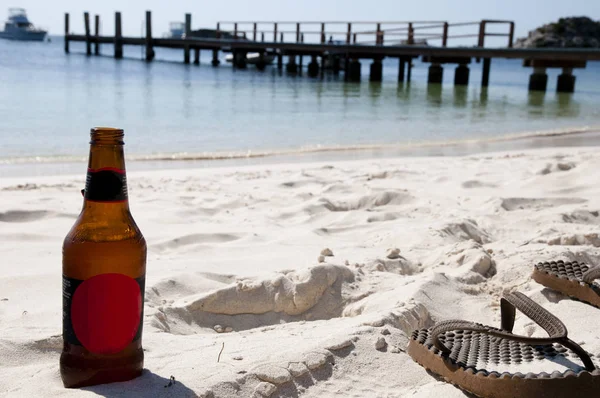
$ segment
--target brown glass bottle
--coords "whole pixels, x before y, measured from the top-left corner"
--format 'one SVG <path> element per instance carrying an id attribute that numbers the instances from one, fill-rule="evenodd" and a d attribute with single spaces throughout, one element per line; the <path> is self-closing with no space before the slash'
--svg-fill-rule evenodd
<path id="1" fill-rule="evenodd" d="M 123 146 L 123 130 L 108 128 L 93 128 L 91 132 L 89 163 L 82 211 L 63 243 L 63 351 L 60 358 L 60 372 L 65 387 L 79 387 L 112 382 L 129 380 L 140 375 L 143 368 L 142 334 L 144 289 L 146 265 L 146 243 L 129 210 Z"/>

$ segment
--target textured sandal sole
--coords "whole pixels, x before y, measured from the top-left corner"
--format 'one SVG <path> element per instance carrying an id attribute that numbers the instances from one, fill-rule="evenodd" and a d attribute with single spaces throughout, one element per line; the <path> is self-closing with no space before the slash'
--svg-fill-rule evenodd
<path id="1" fill-rule="evenodd" d="M 559 278 L 551 274 L 534 269 L 532 275 L 532 279 L 541 284 L 547 287 L 560 292 L 572 298 L 582 301 L 595 307 L 600 309 L 600 296 L 591 288 L 585 285 L 582 285 L 578 282 L 568 279 Z"/>
<path id="2" fill-rule="evenodd" d="M 570 372 L 561 375 L 557 372 L 547 376 L 529 374 L 525 375 L 504 373 L 499 377 L 493 373 L 482 371 L 476 373 L 471 369 L 466 369 L 434 352 L 415 340 L 411 339 L 407 349 L 408 354 L 418 363 L 425 368 L 438 375 L 448 382 L 467 392 L 482 398 L 557 398 L 590 397 L 598 396 L 600 389 L 600 370 L 590 371 L 582 371 L 578 374 Z"/>

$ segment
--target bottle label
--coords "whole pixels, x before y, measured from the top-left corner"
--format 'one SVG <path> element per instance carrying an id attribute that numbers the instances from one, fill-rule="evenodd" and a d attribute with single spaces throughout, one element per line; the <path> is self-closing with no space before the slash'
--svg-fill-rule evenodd
<path id="1" fill-rule="evenodd" d="M 84 196 L 86 200 L 97 202 L 121 202 L 126 201 L 128 196 L 127 192 L 126 171 L 121 169 L 106 167 L 108 168 L 88 169 Z"/>
<path id="2" fill-rule="evenodd" d="M 119 353 L 131 343 L 141 338 L 143 326 L 143 304 L 145 276 L 134 279 L 126 275 L 115 273 L 107 273 L 94 276 L 84 281 L 63 276 L 63 340 L 70 344 L 82 346 L 91 353 L 107 355 Z"/>

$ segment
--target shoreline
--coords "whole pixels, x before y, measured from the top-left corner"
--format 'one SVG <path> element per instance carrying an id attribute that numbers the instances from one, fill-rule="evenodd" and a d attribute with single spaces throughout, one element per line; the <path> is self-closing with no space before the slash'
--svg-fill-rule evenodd
<path id="1" fill-rule="evenodd" d="M 237 166 L 307 163 L 327 161 L 361 160 L 403 157 L 428 156 L 462 156 L 493 152 L 542 148 L 577 147 L 600 146 L 600 126 L 585 127 L 534 132 L 509 134 L 497 137 L 444 141 L 437 141 L 406 143 L 391 143 L 301 148 L 295 149 L 220 152 L 195 154 L 183 153 L 147 155 L 128 154 L 126 149 L 126 158 L 129 171 L 143 171 L 167 169 L 214 168 Z M 26 157 L 0 160 L 0 177 L 19 176 L 43 176 L 77 174 L 87 162 L 87 152 L 84 156 Z"/>

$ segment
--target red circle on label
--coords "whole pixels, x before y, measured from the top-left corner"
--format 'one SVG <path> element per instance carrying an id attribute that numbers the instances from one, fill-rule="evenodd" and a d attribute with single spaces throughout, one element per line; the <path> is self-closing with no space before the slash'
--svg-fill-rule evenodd
<path id="1" fill-rule="evenodd" d="M 90 352 L 100 354 L 114 354 L 123 350 L 128 344 L 132 342 L 139 328 L 142 310 L 142 297 L 139 285 L 134 279 L 122 274 L 110 273 L 95 276 L 84 281 L 76 290 L 72 298 L 71 319 L 75 334 L 83 346 Z"/>

